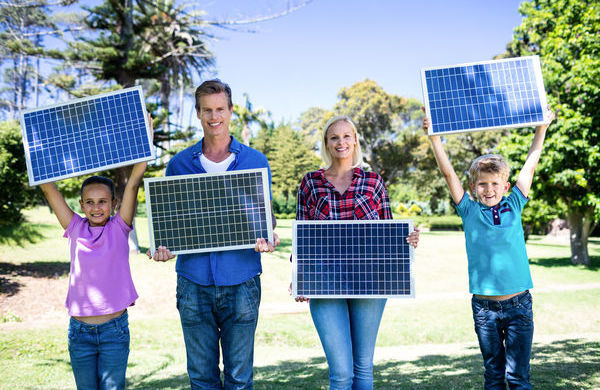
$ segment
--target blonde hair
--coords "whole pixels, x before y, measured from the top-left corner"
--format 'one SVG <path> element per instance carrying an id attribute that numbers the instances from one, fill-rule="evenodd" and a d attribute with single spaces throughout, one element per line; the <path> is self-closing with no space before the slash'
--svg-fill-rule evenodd
<path id="1" fill-rule="evenodd" d="M 498 174 L 507 182 L 510 174 L 510 168 L 506 160 L 501 155 L 495 154 L 487 154 L 474 159 L 469 170 L 469 178 L 471 183 L 475 183 L 479 177 L 481 172 Z"/>
<path id="2" fill-rule="evenodd" d="M 362 162 L 363 159 L 362 152 L 359 140 L 359 135 L 356 126 L 349 116 L 335 116 L 328 120 L 323 129 L 321 139 L 321 148 L 320 153 L 326 169 L 330 167 L 333 161 L 332 157 L 327 148 L 327 131 L 335 124 L 341 121 L 348 123 L 351 127 L 356 141 L 352 156 L 352 168 L 358 167 Z"/>

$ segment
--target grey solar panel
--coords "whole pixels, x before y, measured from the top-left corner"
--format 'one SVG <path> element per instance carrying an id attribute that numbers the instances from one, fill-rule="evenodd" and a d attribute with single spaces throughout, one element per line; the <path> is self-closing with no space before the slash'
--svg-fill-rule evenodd
<path id="1" fill-rule="evenodd" d="M 414 297 L 413 263 L 415 250 L 405 240 L 413 229 L 413 222 L 409 220 L 367 220 L 335 221 L 326 221 L 294 221 L 292 234 L 293 256 L 292 293 L 294 297 L 302 296 L 310 298 L 364 298 L 387 297 Z"/>
<path id="2" fill-rule="evenodd" d="M 74 100 L 54 105 L 24 111 L 21 116 L 21 125 L 30 186 L 150 160 L 155 159 L 155 151 L 152 145 L 151 132 L 146 112 L 142 90 L 140 86 Z"/>
<path id="3" fill-rule="evenodd" d="M 537 56 L 522 57 L 422 69 L 422 87 L 427 115 L 430 121 L 429 134 L 437 134 L 505 128 L 536 126 L 544 123 L 547 101 L 539 59 Z"/>
<path id="4" fill-rule="evenodd" d="M 273 242 L 273 232 L 268 174 L 267 168 L 231 171 L 218 173 L 172 176 L 144 179 L 150 237 L 151 254 L 153 254 L 158 246 L 165 246 L 174 254 L 194 253 L 254 248 L 257 238 L 265 238 Z"/>

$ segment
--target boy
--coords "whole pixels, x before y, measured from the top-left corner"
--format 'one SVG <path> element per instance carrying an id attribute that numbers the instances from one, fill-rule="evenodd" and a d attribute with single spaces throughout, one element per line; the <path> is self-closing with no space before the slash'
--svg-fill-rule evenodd
<path id="1" fill-rule="evenodd" d="M 443 148 L 440 136 L 429 136 L 438 166 L 447 183 L 455 206 L 463 222 L 468 260 L 469 283 L 475 328 L 484 362 L 485 389 L 505 389 L 505 379 L 511 388 L 531 389 L 529 369 L 533 332 L 532 300 L 528 289 L 533 288 L 521 221 L 521 212 L 528 198 L 535 169 L 539 160 L 547 128 L 554 117 L 548 106 L 548 124 L 537 127 L 528 155 L 511 194 L 505 197 L 510 187 L 508 163 L 499 155 L 484 155 L 474 160 L 469 171 L 471 191 L 478 203 L 466 194 Z M 427 117 L 423 122 L 423 129 L 427 131 L 429 124 Z"/>

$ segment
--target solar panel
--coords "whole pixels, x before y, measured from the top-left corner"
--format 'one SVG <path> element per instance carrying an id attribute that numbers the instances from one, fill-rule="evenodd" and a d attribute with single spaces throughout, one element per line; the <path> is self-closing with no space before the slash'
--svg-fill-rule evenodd
<path id="1" fill-rule="evenodd" d="M 429 135 L 436 134 L 518 127 L 536 126 L 545 123 L 544 115 L 547 105 L 539 59 L 537 56 L 523 57 L 422 69 L 422 85 L 427 116 L 430 120 Z"/>
<path id="2" fill-rule="evenodd" d="M 413 228 L 412 220 L 369 220 L 329 221 L 294 221 L 292 234 L 293 246 L 293 259 L 292 292 L 293 297 L 303 296 L 310 298 L 363 298 L 386 297 L 414 297 L 413 264 L 414 254 L 413 249 L 405 240 Z"/>
<path id="3" fill-rule="evenodd" d="M 24 111 L 21 116 L 21 124 L 29 181 L 30 185 L 35 185 L 154 159 L 155 152 L 152 146 L 151 132 L 146 112 L 142 90 L 140 86 L 69 101 L 59 104 Z"/>
<path id="4" fill-rule="evenodd" d="M 261 168 L 217 173 L 174 176 L 144 179 L 150 236 L 151 253 L 153 254 L 158 246 L 165 246 L 174 254 L 194 253 L 254 248 L 257 238 L 266 238 L 273 243 L 273 232 L 269 186 L 267 168 Z"/>

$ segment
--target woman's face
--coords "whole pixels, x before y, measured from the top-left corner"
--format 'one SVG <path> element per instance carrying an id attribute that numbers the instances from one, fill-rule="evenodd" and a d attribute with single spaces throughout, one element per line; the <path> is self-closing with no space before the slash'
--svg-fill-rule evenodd
<path id="1" fill-rule="evenodd" d="M 357 142 L 352 126 L 347 122 L 343 120 L 340 120 L 329 127 L 326 134 L 326 147 L 333 159 L 351 159 Z"/>

